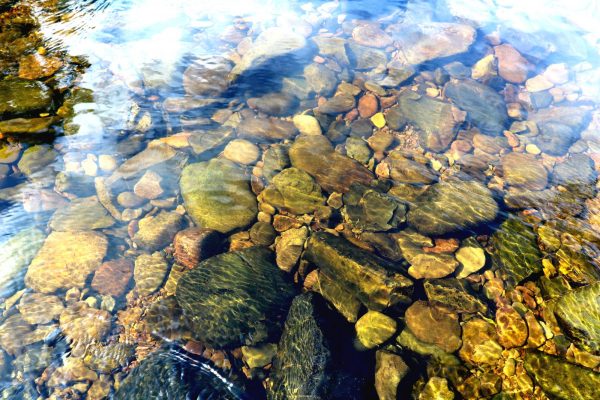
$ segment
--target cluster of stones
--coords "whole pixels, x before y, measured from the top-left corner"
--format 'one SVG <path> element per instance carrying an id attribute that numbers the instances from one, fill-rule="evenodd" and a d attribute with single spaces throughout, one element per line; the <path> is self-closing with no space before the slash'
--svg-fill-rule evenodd
<path id="1" fill-rule="evenodd" d="M 485 36 L 482 48 L 472 49 L 478 33 L 470 24 L 393 22 L 367 23 L 309 16 L 293 31 L 281 26 L 254 32 L 247 23 L 236 23 L 221 40 L 232 47 L 229 57 L 199 58 L 184 71 L 183 96 L 165 98 L 157 105 L 179 125 L 176 133 L 142 142 L 140 136 L 154 137 L 152 117 L 137 109 L 131 135 L 119 143 L 119 154 L 91 154 L 82 160 L 44 145 L 12 152 L 10 144 L 1 148 L 18 170 L 41 187 L 35 202 L 23 200 L 28 212 L 53 211 L 48 221 L 49 234 L 33 227 L 0 244 L 8 279 L 0 287 L 5 300 L 0 332 L 2 374 L 27 377 L 2 391 L 2 396 L 43 393 L 53 398 L 238 398 L 242 392 L 269 399 L 434 398 L 594 398 L 600 379 L 600 284 L 594 249 L 600 244 L 596 177 L 598 112 L 574 102 L 587 99 L 574 83 L 586 66 L 555 64 L 539 69 L 523 43 L 518 46 L 501 33 Z M 35 73 L 58 64 L 36 52 L 21 61 L 22 78 L 0 81 L 0 96 L 27 98 L 26 105 L 0 100 L 1 117 L 50 111 L 53 94 Z M 281 91 L 246 94 L 228 107 L 221 97 L 274 67 L 297 60 L 313 60 L 279 76 Z M 74 104 L 92 102 L 89 92 L 74 89 L 56 115 L 67 119 Z M 0 131 L 9 133 L 25 121 L 0 120 Z M 454 59 L 471 50 L 480 60 L 466 65 Z M 57 173 L 48 167 L 62 158 L 65 171 Z M 157 81 L 144 77 L 150 94 Z M 14 201 L 14 187 L 0 192 Z"/>

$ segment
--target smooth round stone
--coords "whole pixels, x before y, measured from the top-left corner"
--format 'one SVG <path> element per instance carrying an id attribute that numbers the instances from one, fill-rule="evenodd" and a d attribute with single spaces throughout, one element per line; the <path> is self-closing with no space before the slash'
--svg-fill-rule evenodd
<path id="1" fill-rule="evenodd" d="M 422 301 L 417 301 L 410 306 L 406 311 L 405 316 L 407 326 L 414 335 L 422 341 L 436 345 L 447 352 L 453 352 L 457 350 L 461 347 L 461 328 L 459 322 L 458 315 L 442 308 L 430 305 L 426 302 Z"/>
<path id="2" fill-rule="evenodd" d="M 322 133 L 321 127 L 318 121 L 315 117 L 308 115 L 297 115 L 293 117 L 293 122 L 295 126 L 301 134 L 308 135 L 321 135 Z"/>
<path id="3" fill-rule="evenodd" d="M 396 333 L 397 325 L 396 321 L 382 313 L 375 311 L 369 311 L 357 321 L 355 327 L 358 339 L 362 345 L 369 349 L 371 349 L 387 341 Z"/>
<path id="4" fill-rule="evenodd" d="M 527 80 L 525 84 L 526 88 L 529 92 L 538 92 L 550 89 L 555 85 L 542 75 L 538 75 L 534 77 Z"/>
<path id="5" fill-rule="evenodd" d="M 358 107 L 359 115 L 363 118 L 369 118 L 373 116 L 378 111 L 379 107 L 379 103 L 377 97 L 370 93 L 368 93 L 361 97 L 358 103 Z"/>
<path id="6" fill-rule="evenodd" d="M 136 208 L 144 204 L 147 200 L 139 196 L 132 192 L 127 191 L 120 193 L 117 197 L 117 203 L 125 208 Z"/>
<path id="7" fill-rule="evenodd" d="M 223 152 L 223 157 L 229 160 L 237 163 L 246 165 L 254 163 L 258 159 L 260 155 L 260 149 L 254 144 L 246 140 L 242 139 L 235 139 L 228 144 L 225 148 Z"/>
<path id="8" fill-rule="evenodd" d="M 10 164 L 16 161 L 19 157 L 20 152 L 22 148 L 17 144 L 11 144 L 7 143 L 0 146 L 0 164 Z"/>
<path id="9" fill-rule="evenodd" d="M 98 156 L 98 164 L 99 168 L 103 171 L 109 172 L 115 170 L 117 167 L 117 161 L 115 157 L 111 155 L 107 155 L 103 154 Z"/>
<path id="10" fill-rule="evenodd" d="M 372 24 L 365 24 L 367 25 L 358 26 L 352 30 L 352 37 L 356 43 L 365 46 L 380 48 L 388 46 L 393 43 L 392 37 L 390 36 L 377 26 Z"/>
<path id="11" fill-rule="evenodd" d="M 508 44 L 502 44 L 494 48 L 495 55 L 498 61 L 498 72 L 501 77 L 507 81 L 513 83 L 523 83 L 527 78 L 528 72 L 530 67 L 527 61 L 518 51 Z"/>

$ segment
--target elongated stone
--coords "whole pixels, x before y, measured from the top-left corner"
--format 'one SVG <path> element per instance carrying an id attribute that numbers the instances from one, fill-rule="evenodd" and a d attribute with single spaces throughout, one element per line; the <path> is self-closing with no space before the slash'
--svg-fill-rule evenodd
<path id="1" fill-rule="evenodd" d="M 308 242 L 307 249 L 304 255 L 305 259 L 317 266 L 322 274 L 335 279 L 357 298 L 361 302 L 370 309 L 379 311 L 395 304 L 409 302 L 412 289 L 412 281 L 405 276 L 405 272 L 397 265 L 389 262 L 375 255 L 355 247 L 347 241 L 327 233 L 320 232 L 312 235 Z"/>

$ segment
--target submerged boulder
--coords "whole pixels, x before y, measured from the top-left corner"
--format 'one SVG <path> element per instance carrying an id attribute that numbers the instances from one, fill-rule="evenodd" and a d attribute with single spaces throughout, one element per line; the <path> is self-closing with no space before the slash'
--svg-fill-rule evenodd
<path id="1" fill-rule="evenodd" d="M 527 372 L 533 376 L 537 384 L 541 386 L 545 393 L 560 399 L 568 400 L 572 399 L 591 400 L 596 399 L 600 385 L 600 374 L 590 369 L 564 361 L 563 359 L 539 352 L 531 352 L 526 354 L 524 365 Z"/>
<path id="2" fill-rule="evenodd" d="M 515 285 L 532 275 L 541 271 L 542 267 L 541 262 L 542 256 L 537 244 L 536 236 L 532 229 L 518 218 L 508 218 L 492 236 L 492 241 L 495 248 L 495 252 L 492 258 L 494 262 L 505 276 L 510 284 Z"/>
<path id="3" fill-rule="evenodd" d="M 52 92 L 50 88 L 41 82 L 22 79 L 0 80 L 0 115 L 24 114 L 39 111 L 45 111 L 51 106 L 52 100 Z"/>
<path id="4" fill-rule="evenodd" d="M 398 225 L 406 220 L 406 206 L 395 199 L 394 197 L 379 191 L 374 188 L 359 184 L 355 184 L 350 187 L 350 191 L 343 195 L 343 200 L 344 204 L 343 213 L 346 222 L 361 230 L 368 231 L 386 231 L 398 227 Z"/>
<path id="5" fill-rule="evenodd" d="M 297 168 L 288 168 L 273 177 L 271 185 L 261 193 L 262 199 L 268 203 L 282 210 L 295 214 L 304 214 L 314 212 L 319 206 L 324 204 L 325 200 L 320 188 L 309 174 Z"/>
<path id="6" fill-rule="evenodd" d="M 197 163 L 188 165 L 182 172 L 180 186 L 186 209 L 192 218 L 200 227 L 212 229 L 225 233 L 247 226 L 254 220 L 257 213 L 257 203 L 254 194 L 250 191 L 249 178 L 245 175 L 244 170 L 231 161 L 220 159 L 213 159 L 208 162 Z"/>
<path id="7" fill-rule="evenodd" d="M 491 222 L 496 218 L 498 211 L 498 205 L 494 199 L 490 190 L 480 183 L 476 181 L 445 180 L 432 185 L 421 195 L 415 201 L 408 214 L 408 222 L 421 233 L 428 235 L 442 235 L 462 230 L 470 230 L 475 228 L 479 225 Z"/>
<path id="8" fill-rule="evenodd" d="M 268 249 L 261 247 L 252 247 L 236 252 L 224 253 L 201 262 L 197 267 L 183 274 L 177 285 L 176 297 L 185 314 L 193 324 L 195 329 L 194 334 L 201 340 L 217 348 L 225 348 L 243 345 L 255 345 L 280 334 L 281 325 L 295 292 L 294 288 L 286 273 L 280 270 L 274 262 L 274 256 Z"/>
<path id="9" fill-rule="evenodd" d="M 323 136 L 299 136 L 292 145 L 289 151 L 289 156 L 293 166 L 306 172 L 313 176 L 319 185 L 327 192 L 347 192 L 353 183 L 361 183 L 366 185 L 370 184 L 374 177 L 372 173 L 358 162 L 335 151 L 333 147 L 327 138 Z"/>
<path id="10" fill-rule="evenodd" d="M 467 112 L 467 120 L 480 129 L 482 133 L 495 136 L 500 136 L 508 123 L 508 117 L 504 100 L 499 94 L 490 87 L 473 80 L 454 80 L 445 85 L 445 95 L 453 101 L 458 107 Z"/>
<path id="11" fill-rule="evenodd" d="M 366 352 L 361 354 L 352 348 L 351 339 L 352 332 L 348 324 L 340 320 L 339 316 L 332 313 L 319 295 L 312 293 L 305 293 L 295 298 L 290 309 L 275 359 L 267 399 L 272 400 L 289 400 L 302 398 L 337 399 L 353 399 L 366 398 L 367 392 L 366 388 L 373 371 L 368 371 L 370 363 Z"/>
<path id="12" fill-rule="evenodd" d="M 114 396 L 114 400 L 139 400 L 154 399 L 158 400 L 208 399 L 234 400 L 244 398 L 245 389 L 242 383 L 230 376 L 223 374 L 206 363 L 193 359 L 184 352 L 172 350 L 160 350 L 144 359 L 122 382 Z"/>
<path id="13" fill-rule="evenodd" d="M 351 299 L 356 299 L 372 310 L 379 311 L 399 303 L 409 303 L 412 290 L 412 281 L 405 276 L 405 272 L 401 264 L 391 263 L 373 254 L 356 247 L 346 240 L 324 232 L 320 232 L 310 236 L 304 258 L 319 268 L 319 275 L 327 278 L 339 285 L 344 292 L 349 294 Z M 335 299 L 331 302 L 336 304 Z"/>
<path id="14" fill-rule="evenodd" d="M 580 346 L 589 351 L 596 352 L 600 351 L 600 282 L 596 282 L 590 285 L 576 289 L 567 293 L 557 301 L 554 313 L 559 324 L 562 328 L 566 335 Z"/>

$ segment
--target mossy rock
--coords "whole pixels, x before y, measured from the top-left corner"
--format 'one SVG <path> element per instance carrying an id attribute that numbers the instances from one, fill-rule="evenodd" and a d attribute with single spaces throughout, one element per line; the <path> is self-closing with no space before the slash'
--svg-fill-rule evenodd
<path id="1" fill-rule="evenodd" d="M 287 275 L 275 265 L 273 253 L 264 247 L 252 247 L 236 252 L 226 253 L 207 259 L 181 277 L 176 290 L 176 297 L 186 316 L 194 325 L 194 335 L 203 342 L 217 348 L 229 348 L 244 345 L 255 345 L 276 337 L 280 334 L 281 326 L 295 293 L 294 287 Z"/>
<path id="2" fill-rule="evenodd" d="M 305 214 L 314 212 L 320 206 L 324 204 L 325 200 L 320 188 L 309 174 L 297 168 L 287 168 L 273 177 L 271 185 L 263 191 L 261 195 L 264 201 L 282 210 L 295 214 Z"/>
<path id="3" fill-rule="evenodd" d="M 213 229 L 223 233 L 227 233 L 236 229 L 246 227 L 255 219 L 257 212 L 257 203 L 254 194 L 250 191 L 249 178 L 240 167 L 230 161 L 222 159 L 213 159 L 208 162 L 197 163 L 189 165 L 182 172 L 180 186 L 186 209 L 192 218 L 200 227 Z"/>
<path id="4" fill-rule="evenodd" d="M 0 115 L 10 115 L 25 114 L 37 111 L 47 111 L 50 107 L 52 103 L 52 92 L 50 88 L 41 82 L 21 79 L 12 79 L 8 80 L 0 81 Z"/>
<path id="5" fill-rule="evenodd" d="M 558 322 L 567 336 L 580 346 L 589 351 L 596 352 L 600 352 L 600 281 L 590 285 L 576 289 L 567 293 L 558 300 L 555 307 L 554 312 Z"/>

